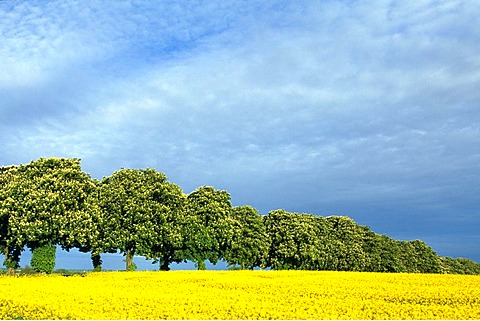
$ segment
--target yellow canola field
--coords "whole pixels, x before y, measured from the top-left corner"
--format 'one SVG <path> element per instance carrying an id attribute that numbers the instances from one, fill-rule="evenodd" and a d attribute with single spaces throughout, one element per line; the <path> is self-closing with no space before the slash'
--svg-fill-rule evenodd
<path id="1" fill-rule="evenodd" d="M 392 274 L 348 272 L 264 271 L 172 271 L 168 272 L 104 272 L 68 277 L 54 275 L 10 277 L 4 275 L 0 276 L 0 319 L 223 319 L 480 319 L 480 276 L 409 274 Z"/>

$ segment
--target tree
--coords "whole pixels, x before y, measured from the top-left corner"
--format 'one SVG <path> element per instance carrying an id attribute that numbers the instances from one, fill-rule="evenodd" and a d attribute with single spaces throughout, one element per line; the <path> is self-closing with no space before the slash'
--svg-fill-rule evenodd
<path id="1" fill-rule="evenodd" d="M 329 250 L 330 242 L 327 241 L 327 233 L 323 220 L 313 215 L 309 214 L 290 213 L 283 210 L 275 210 L 270 212 L 264 219 L 265 227 L 270 239 L 270 248 L 268 254 L 268 265 L 274 269 L 278 270 L 291 269 L 314 270 L 322 269 L 328 265 L 327 261 L 332 259 Z"/>
<path id="2" fill-rule="evenodd" d="M 186 220 L 185 225 L 186 236 L 185 241 L 184 257 L 196 263 L 199 269 L 205 266 L 204 261 L 208 260 L 215 265 L 222 258 L 233 235 L 232 222 L 228 215 L 232 208 L 229 194 L 225 191 L 215 189 L 209 186 L 203 186 L 198 188 L 187 196 Z"/>
<path id="3" fill-rule="evenodd" d="M 25 245 L 30 248 L 34 257 L 38 252 L 34 249 L 46 246 L 54 247 L 57 243 L 67 250 L 80 244 L 90 231 L 79 228 L 89 218 L 85 209 L 85 202 L 93 185 L 89 176 L 81 171 L 80 160 L 74 159 L 51 158 L 47 159 L 42 158 L 25 165 L 18 166 L 14 175 L 3 198 L 3 205 L 10 213 L 8 222 L 9 236 L 9 247 L 13 253 L 19 253 L 18 249 L 23 249 Z M 44 253 L 52 253 L 51 250 Z"/>
<path id="4" fill-rule="evenodd" d="M 360 271 L 364 270 L 368 263 L 368 257 L 364 250 L 365 246 L 364 241 L 364 229 L 354 222 L 351 218 L 344 216 L 330 216 L 326 218 L 330 225 L 329 227 L 332 239 L 335 245 L 336 261 L 334 265 L 330 267 L 330 269 L 342 271 Z"/>
<path id="5" fill-rule="evenodd" d="M 53 272 L 55 265 L 56 249 L 55 245 L 50 244 L 46 244 L 41 246 L 34 248 L 32 252 L 31 266 L 34 271 L 38 272 L 47 273 L 49 274 Z"/>
<path id="6" fill-rule="evenodd" d="M 9 222 L 11 216 L 15 215 L 14 202 L 11 198 L 12 196 L 12 189 L 17 172 L 18 166 L 12 165 L 10 166 L 6 166 L 0 167 L 0 251 L 6 256 L 3 264 L 7 269 L 9 274 L 13 274 L 15 269 L 19 267 L 20 254 L 24 247 L 17 246 L 11 234 Z"/>
<path id="7" fill-rule="evenodd" d="M 103 234 L 101 240 L 106 243 L 105 247 L 119 249 L 126 258 L 126 270 L 134 270 L 133 258 L 135 254 L 146 255 L 151 255 L 152 241 L 156 237 L 155 215 L 163 210 L 162 205 L 158 202 L 157 194 L 167 179 L 165 175 L 152 169 L 122 169 L 103 179 L 98 191 L 98 203 L 101 213 L 99 217 L 102 223 L 98 225 L 107 229 L 108 235 Z"/>
<path id="8" fill-rule="evenodd" d="M 449 257 L 439 257 L 439 261 L 440 265 L 441 273 L 456 274 L 463 274 L 476 275 L 480 274 L 480 264 L 476 262 L 466 258 L 456 258 L 456 259 Z"/>
<path id="9" fill-rule="evenodd" d="M 414 240 L 412 241 L 396 241 L 400 249 L 399 253 L 402 264 L 403 272 L 416 273 L 438 273 L 441 271 L 440 266 L 440 260 L 437 254 L 427 245 L 423 241 L 419 240 Z"/>
<path id="10" fill-rule="evenodd" d="M 187 197 L 182 191 L 180 187 L 170 182 L 166 182 L 159 187 L 154 194 L 154 198 L 160 205 L 153 216 L 154 224 L 154 238 L 150 240 L 150 252 L 145 256 L 156 259 L 154 262 L 160 262 L 160 270 L 165 271 L 170 270 L 169 265 L 173 262 L 179 263 L 185 260 L 184 251 L 184 240 L 185 236 L 184 231 L 185 222 L 184 217 L 185 206 L 187 201 Z"/>
<path id="11" fill-rule="evenodd" d="M 265 267 L 269 246 L 268 235 L 266 231 L 262 216 L 258 214 L 257 210 L 250 206 L 233 207 L 230 213 L 230 218 L 233 219 L 232 223 L 234 232 L 225 252 L 224 257 L 230 265 L 240 265 L 242 269 L 248 268 L 252 269 L 257 266 L 261 267 Z"/>
<path id="12" fill-rule="evenodd" d="M 402 272 L 402 263 L 400 257 L 398 243 L 394 240 L 387 236 L 378 234 L 377 234 L 369 230 L 365 234 L 364 239 L 365 247 L 365 251 L 368 257 L 367 265 L 364 270 L 372 272 Z"/>
<path id="13" fill-rule="evenodd" d="M 100 204 L 100 189 L 101 183 L 97 180 L 93 180 L 95 187 L 93 191 L 89 195 L 86 202 L 86 212 L 89 217 L 88 219 L 83 221 L 82 230 L 89 231 L 83 240 L 83 243 L 77 246 L 80 251 L 85 253 L 90 252 L 91 254 L 91 259 L 94 271 L 102 271 L 102 264 L 101 253 L 116 253 L 117 251 L 115 236 L 116 228 L 116 222 L 112 221 L 108 212 L 102 211 Z"/>

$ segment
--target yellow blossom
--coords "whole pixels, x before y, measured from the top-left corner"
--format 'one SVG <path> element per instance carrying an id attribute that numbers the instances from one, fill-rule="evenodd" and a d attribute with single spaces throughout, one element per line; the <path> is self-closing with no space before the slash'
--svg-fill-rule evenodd
<path id="1" fill-rule="evenodd" d="M 230 319 L 480 319 L 480 276 L 425 274 L 400 274 L 348 272 L 270 271 L 172 271 L 168 272 L 104 272 L 68 277 L 57 275 L 25 276 L 14 277 L 0 276 L 0 319 Z"/>

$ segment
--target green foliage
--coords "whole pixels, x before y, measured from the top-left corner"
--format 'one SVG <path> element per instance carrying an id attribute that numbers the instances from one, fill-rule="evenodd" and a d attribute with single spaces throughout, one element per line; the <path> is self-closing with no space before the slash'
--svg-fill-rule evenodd
<path id="1" fill-rule="evenodd" d="M 439 258 L 437 254 L 427 245 L 423 241 L 417 240 L 412 241 L 397 241 L 399 248 L 399 254 L 401 265 L 400 272 L 419 273 L 440 273 L 441 269 L 440 268 Z"/>
<path id="2" fill-rule="evenodd" d="M 82 252 L 91 252 L 92 265 L 95 271 L 101 270 L 101 264 L 100 253 L 117 253 L 117 245 L 112 230 L 116 228 L 115 222 L 112 222 L 112 216 L 106 211 L 102 209 L 101 204 L 102 183 L 98 180 L 94 180 L 95 189 L 89 194 L 86 203 L 86 210 L 89 216 L 88 224 L 85 225 L 84 229 L 89 231 L 85 239 L 85 244 L 78 249 Z"/>
<path id="3" fill-rule="evenodd" d="M 132 262 L 130 263 L 132 264 L 129 264 L 126 270 L 127 271 L 131 271 L 129 272 L 136 271 L 137 267 L 136 263 Z"/>
<path id="4" fill-rule="evenodd" d="M 307 214 L 290 213 L 283 210 L 276 210 L 270 212 L 264 219 L 264 223 L 270 240 L 269 241 L 270 246 L 268 256 L 268 265 L 274 269 L 297 269 L 314 270 L 325 269 L 334 264 L 335 257 L 332 253 L 332 245 L 328 238 L 329 238 L 324 219 L 313 215 Z"/>
<path id="5" fill-rule="evenodd" d="M 160 270 L 168 271 L 170 263 L 175 262 L 179 263 L 185 260 L 184 252 L 185 246 L 184 242 L 185 234 L 186 219 L 184 214 L 187 198 L 179 186 L 169 182 L 165 182 L 156 190 L 155 197 L 155 201 L 159 204 L 158 208 L 153 217 L 154 231 L 154 237 L 149 240 L 149 253 L 146 254 L 147 258 L 153 258 L 160 263 Z"/>
<path id="6" fill-rule="evenodd" d="M 230 196 L 226 191 L 216 190 L 212 187 L 207 186 L 203 186 L 190 193 L 187 197 L 185 229 L 185 239 L 184 258 L 188 259 L 194 262 L 202 262 L 208 259 L 211 263 L 216 264 L 218 260 L 222 259 L 230 242 L 234 232 L 228 216 L 231 210 L 231 205 Z M 203 267 L 199 264 L 198 268 Z"/>
<path id="7" fill-rule="evenodd" d="M 440 266 L 437 254 L 422 241 L 395 241 L 385 236 L 374 233 L 367 227 L 358 225 L 351 218 L 340 216 L 332 216 L 325 218 L 308 214 L 289 213 L 283 210 L 271 211 L 264 221 L 270 240 L 270 247 L 268 257 L 268 265 L 274 269 L 330 270 L 345 271 L 409 272 L 428 273 L 440 273 Z"/>
<path id="8" fill-rule="evenodd" d="M 205 261 L 197 261 L 199 262 L 195 262 L 194 266 L 199 270 L 204 270 L 208 269 L 206 267 Z"/>
<path id="9" fill-rule="evenodd" d="M 20 274 L 26 275 L 37 274 L 38 272 L 33 269 L 28 265 L 26 265 L 21 269 L 19 270 Z"/>
<path id="10" fill-rule="evenodd" d="M 283 210 L 271 211 L 264 221 L 270 238 L 270 248 L 268 258 L 268 265 L 275 269 L 331 270 L 358 271 L 365 270 L 368 263 L 368 255 L 365 250 L 366 246 L 364 240 L 365 228 L 358 225 L 350 218 L 336 216 L 326 218 L 309 214 L 290 213 Z"/>
<path id="11" fill-rule="evenodd" d="M 327 217 L 328 227 L 330 231 L 330 241 L 334 250 L 335 256 L 334 264 L 327 269 L 345 271 L 363 271 L 368 263 L 368 256 L 365 250 L 366 244 L 365 246 L 364 239 L 365 229 L 357 224 L 350 218 L 343 216 L 332 216 Z"/>
<path id="12" fill-rule="evenodd" d="M 48 244 L 46 245 L 40 246 L 32 250 L 32 257 L 30 262 L 31 268 L 37 272 L 45 273 L 49 274 L 53 272 L 55 267 L 56 247 L 53 245 Z"/>
<path id="13" fill-rule="evenodd" d="M 244 270 L 246 268 L 242 268 L 242 266 L 239 266 L 235 264 L 227 264 L 227 270 L 232 271 Z"/>
<path id="14" fill-rule="evenodd" d="M 14 183 L 17 178 L 18 166 L 13 165 L 9 166 L 0 167 L 0 251 L 6 256 L 3 264 L 7 269 L 9 274 L 13 274 L 15 269 L 19 267 L 20 254 L 23 247 L 16 245 L 16 239 L 12 236 L 11 227 L 9 221 L 16 216 L 16 209 L 12 197 L 12 188 L 14 187 Z"/>
<path id="15" fill-rule="evenodd" d="M 380 235 L 366 229 L 364 236 L 365 251 L 366 251 L 368 258 L 367 264 L 364 269 L 365 271 L 380 272 L 399 272 L 404 271 L 403 264 L 400 257 L 400 249 L 398 245 L 398 242 L 384 235 Z"/>
<path id="16" fill-rule="evenodd" d="M 255 267 L 265 267 L 266 265 L 268 250 L 270 245 L 268 235 L 262 218 L 254 208 L 250 206 L 241 206 L 237 207 L 233 207 L 230 213 L 228 223 L 230 224 L 230 228 L 233 232 L 229 239 L 223 257 L 231 265 L 239 264 L 242 269 L 248 268 L 252 269 Z"/>
<path id="17" fill-rule="evenodd" d="M 3 264 L 6 268 L 10 270 L 11 269 L 15 269 L 19 267 L 19 262 L 11 259 L 7 256 L 4 261 Z"/>
<path id="18" fill-rule="evenodd" d="M 439 261 L 441 273 L 456 274 L 480 275 L 480 264 L 476 262 L 466 258 L 456 258 L 456 259 L 449 257 L 439 257 Z"/>
<path id="19" fill-rule="evenodd" d="M 93 267 L 93 271 L 96 272 L 100 272 L 102 269 L 102 261 L 101 256 L 100 254 L 92 253 L 91 256 L 92 263 Z"/>
<path id="20" fill-rule="evenodd" d="M 158 198 L 158 192 L 166 181 L 166 176 L 152 169 L 122 169 L 103 179 L 98 189 L 99 222 L 102 223 L 96 228 L 103 230 L 100 238 L 95 246 L 96 251 L 106 250 L 118 249 L 127 256 L 126 263 L 126 270 L 130 269 L 132 261 L 128 256 L 132 257 L 136 254 L 150 256 L 152 251 L 152 243 L 155 239 L 156 233 L 155 225 L 156 215 L 164 209 Z"/>
<path id="21" fill-rule="evenodd" d="M 33 252 L 31 265 L 36 270 L 51 274 L 55 265 L 55 246 L 59 245 L 64 249 L 78 248 L 81 252 L 90 252 L 94 271 L 101 271 L 101 254 L 121 252 L 125 255 L 126 270 L 135 270 L 134 255 L 141 255 L 160 263 L 160 270 L 167 271 L 172 262 L 193 261 L 198 269 L 206 269 L 206 259 L 215 264 L 220 259 L 226 260 L 230 267 L 248 268 L 269 267 L 276 269 L 331 270 L 356 271 L 434 273 L 480 274 L 480 264 L 467 259 L 440 257 L 422 241 L 399 241 L 375 233 L 365 226 L 360 226 L 348 217 L 338 216 L 325 217 L 276 210 L 263 217 L 251 206 L 232 207 L 229 193 L 209 186 L 200 187 L 188 195 L 184 194 L 180 187 L 168 181 L 165 174 L 149 169 L 122 169 L 99 181 L 82 172 L 79 159 L 41 158 L 28 164 L 0 167 L 0 251 L 6 256 L 3 264 L 11 274 L 19 267 L 20 254 L 27 245 Z"/>
<path id="22" fill-rule="evenodd" d="M 32 250 L 48 244 L 59 244 L 64 248 L 81 247 L 90 231 L 92 226 L 85 205 L 87 197 L 94 187 L 89 176 L 81 171 L 80 163 L 78 159 L 41 158 L 26 165 L 17 166 L 7 171 L 2 170 L 2 180 L 9 181 L 0 190 L 0 216 L 3 223 L 1 227 L 5 232 L 2 242 L 4 248 L 8 248 L 7 265 L 14 266 L 20 252 L 26 245 Z M 5 220 L 9 223 L 5 230 Z"/>
<path id="23" fill-rule="evenodd" d="M 3 264 L 7 269 L 7 273 L 11 275 L 15 274 L 15 268 L 16 270 L 19 266 L 20 257 L 21 249 L 17 247 L 13 246 L 8 246 L 4 249 L 5 259 L 3 263 Z"/>

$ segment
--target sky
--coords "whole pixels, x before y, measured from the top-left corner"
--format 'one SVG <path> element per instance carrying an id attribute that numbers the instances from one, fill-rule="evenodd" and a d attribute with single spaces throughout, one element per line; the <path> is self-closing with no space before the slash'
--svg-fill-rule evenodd
<path id="1" fill-rule="evenodd" d="M 480 2 L 455 0 L 421 1 L 282 1 L 59 1 L 0 1 L 0 165 L 24 164 L 41 157 L 80 157 L 83 170 L 99 180 L 122 168 L 155 168 L 188 193 L 205 184 L 231 193 L 233 206 L 249 204 L 263 214 L 275 209 L 323 215 L 346 215 L 377 233 L 403 240 L 422 239 L 441 256 L 466 257 L 480 262 L 480 37 Z M 88 255 L 60 252 L 56 267 L 69 267 L 76 261 L 91 267 Z M 124 264 L 120 255 L 112 257 L 112 268 Z M 24 252 L 23 266 L 29 254 Z"/>

